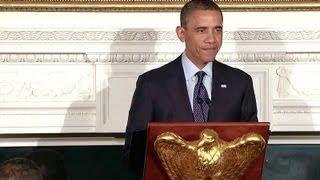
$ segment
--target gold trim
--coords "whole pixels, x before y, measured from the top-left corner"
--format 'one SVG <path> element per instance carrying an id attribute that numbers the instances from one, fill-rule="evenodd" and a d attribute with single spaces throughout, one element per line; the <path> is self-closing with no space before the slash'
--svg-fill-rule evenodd
<path id="1" fill-rule="evenodd" d="M 188 0 L 0 0 L 0 11 L 32 11 L 37 12 L 44 11 L 55 12 L 59 11 L 92 12 L 170 12 L 179 11 L 180 9 Z M 218 3 L 224 11 L 320 11 L 320 0 L 280 0 L 282 1 L 274 0 L 217 0 Z"/>

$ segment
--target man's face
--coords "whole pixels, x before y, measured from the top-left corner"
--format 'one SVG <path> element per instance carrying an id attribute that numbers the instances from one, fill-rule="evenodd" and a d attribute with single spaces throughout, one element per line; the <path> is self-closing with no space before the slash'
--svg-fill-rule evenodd
<path id="1" fill-rule="evenodd" d="M 222 35 L 223 37 L 222 29 L 223 25 L 222 24 L 222 18 L 220 12 L 213 10 L 195 10 L 189 14 L 186 20 L 186 25 L 183 27 L 177 27 L 176 31 L 179 39 L 183 42 L 185 42 L 186 50 L 186 54 L 189 59 L 199 68 L 203 68 L 208 62 L 213 61 L 220 48 L 222 44 Z"/>

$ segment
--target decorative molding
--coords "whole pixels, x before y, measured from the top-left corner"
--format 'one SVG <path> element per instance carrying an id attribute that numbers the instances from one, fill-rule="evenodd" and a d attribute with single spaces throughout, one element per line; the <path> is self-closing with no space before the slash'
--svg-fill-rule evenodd
<path id="1" fill-rule="evenodd" d="M 271 31 L 273 30 L 267 31 L 269 30 L 261 31 L 254 31 L 248 30 L 250 31 L 230 31 L 224 32 L 224 40 L 247 41 L 261 41 L 270 40 L 274 41 L 299 40 L 320 40 L 320 30 L 310 31 Z"/>
<path id="2" fill-rule="evenodd" d="M 46 138 L 40 137 L 42 138 L 0 138 L 0 147 L 23 147 L 44 146 L 95 146 L 116 145 L 123 145 L 124 143 L 124 139 L 117 138 L 111 137 L 70 137 L 50 138 Z"/>
<path id="3" fill-rule="evenodd" d="M 311 103 L 307 101 L 304 102 L 303 100 L 295 101 L 291 102 L 293 101 L 287 100 L 289 101 L 281 100 L 274 100 L 273 107 L 273 114 L 310 114 L 308 115 L 316 114 L 320 114 L 320 101 L 315 101 Z"/>
<path id="4" fill-rule="evenodd" d="M 286 136 L 282 135 L 277 136 L 275 135 L 271 135 L 269 139 L 268 144 L 320 144 L 320 136 L 318 135 L 310 136 L 312 135 L 306 136 L 308 135 L 302 136 L 304 135 L 298 136 L 300 135 L 290 135 Z"/>
<path id="5" fill-rule="evenodd" d="M 276 70 L 276 80 L 275 78 L 276 86 L 276 92 L 277 94 L 276 99 L 303 99 L 307 101 L 308 99 L 319 100 L 320 96 L 320 87 L 316 82 L 315 84 L 316 77 L 320 75 L 319 70 L 318 71 L 319 65 L 315 65 L 309 66 L 300 66 L 299 70 L 294 65 L 282 66 L 278 66 Z M 305 81 L 305 79 L 309 79 L 311 81 Z"/>
<path id="6" fill-rule="evenodd" d="M 0 41 L 102 41 L 104 42 L 108 41 L 115 42 L 120 41 L 118 42 L 129 41 L 143 41 L 141 42 L 150 41 L 178 41 L 175 31 L 161 31 L 151 30 L 135 29 L 133 30 L 111 31 L 0 31 Z"/>
<path id="7" fill-rule="evenodd" d="M 174 31 L 149 30 L 139 29 L 125 29 L 121 31 L 0 31 L 0 41 L 75 41 L 110 42 L 146 42 L 163 41 L 174 42 L 179 41 Z M 320 30 L 308 31 L 278 31 L 268 30 L 262 31 L 250 30 L 246 31 L 240 30 L 242 31 L 224 31 L 224 40 L 237 41 L 272 41 L 301 40 L 315 40 L 320 41 Z"/>
<path id="8" fill-rule="evenodd" d="M 96 77 L 102 81 L 97 81 L 100 92 L 101 97 L 104 97 L 101 100 L 103 104 L 97 112 L 98 113 L 100 112 L 101 119 L 99 120 L 101 128 L 105 131 L 110 132 L 118 132 L 122 133 L 125 132 L 130 104 L 135 87 L 136 80 L 138 76 L 148 69 L 140 65 L 122 65 L 106 66 L 99 64 L 96 69 L 97 73 Z"/>
<path id="9" fill-rule="evenodd" d="M 306 113 L 304 114 L 315 113 L 320 113 L 320 109 L 316 110 L 312 109 L 295 109 L 289 110 L 274 108 L 273 110 L 273 114 L 296 114 L 300 113 L 302 114 Z"/>
<path id="10" fill-rule="evenodd" d="M 308 132 L 306 131 L 318 132 L 320 131 L 320 127 L 319 118 L 320 114 L 318 113 L 282 113 L 278 114 L 273 114 L 273 117 L 271 125 L 271 129 L 273 132 L 280 131 L 294 132 L 295 131 L 301 131 Z"/>
<path id="11" fill-rule="evenodd" d="M 6 64 L 1 66 L 0 67 L 1 72 L 0 75 L 0 99 L 2 103 L 11 102 L 45 102 L 49 101 L 56 102 L 91 101 L 95 100 L 94 83 L 94 73 L 92 68 L 85 65 L 74 65 L 73 67 L 66 65 L 52 65 L 50 66 L 45 64 L 41 65 L 29 66 L 21 64 Z"/>
<path id="12" fill-rule="evenodd" d="M 15 112 L 15 113 L 0 114 L 0 120 L 2 120 L 6 119 L 8 121 L 12 121 L 10 122 L 1 122 L 0 124 L 4 126 L 4 123 L 7 128 L 13 127 L 17 127 L 21 128 L 25 127 L 21 124 L 21 122 L 25 122 L 29 120 L 26 126 L 27 127 L 32 126 L 37 127 L 42 126 L 38 123 L 40 123 L 44 126 L 41 127 L 48 127 L 53 125 L 54 123 L 58 127 L 64 128 L 68 128 L 68 126 L 82 126 L 89 124 L 91 123 L 89 122 L 95 121 L 96 113 L 88 112 L 81 112 L 73 113 L 75 112 L 69 113 L 71 112 L 63 113 L 51 113 L 53 112 L 42 113 L 38 111 L 38 112 L 19 113 Z M 65 127 L 61 126 L 60 121 L 64 122 L 68 124 L 69 125 Z M 36 124 L 32 124 L 32 122 L 36 122 L 37 121 L 39 122 Z M 48 122 L 51 118 L 52 122 Z M 15 122 L 21 121 L 20 123 L 20 124 Z M 47 121 L 42 121 L 44 120 L 49 120 Z M 48 124 L 43 124 L 46 122 Z M 5 127 L 0 127 L 3 128 Z"/>
<path id="13" fill-rule="evenodd" d="M 279 109 L 283 109 L 292 110 L 293 108 L 298 109 L 296 108 L 303 109 L 310 109 L 310 107 L 315 108 L 320 108 L 320 100 L 319 98 L 307 99 L 295 98 L 297 99 L 278 99 L 274 97 L 273 104 L 273 106 Z"/>
<path id="14" fill-rule="evenodd" d="M 221 53 L 217 55 L 217 59 L 223 62 L 266 62 L 270 63 L 273 62 L 277 63 L 288 62 L 320 62 L 320 53 L 280 53 L 266 52 L 262 53 L 258 52 L 259 53 Z M 181 54 L 179 53 L 166 53 L 142 52 L 132 53 L 118 52 L 116 53 L 112 53 L 97 55 L 88 56 L 88 61 L 92 62 L 115 63 L 139 63 L 168 62 L 173 60 Z"/>
<path id="15" fill-rule="evenodd" d="M 84 63 L 89 62 L 85 53 L 0 53 L 0 62 L 3 63 L 58 63 L 62 62 L 75 63 Z"/>
<path id="16" fill-rule="evenodd" d="M 100 54 L 95 55 L 95 54 L 88 55 L 88 60 L 91 62 L 112 63 L 126 64 L 143 63 L 155 63 L 168 62 L 173 60 L 178 57 L 181 53 L 173 53 L 143 52 L 138 52 L 134 53 L 128 52 L 114 52 L 116 53 L 111 52 L 111 53 L 102 54 L 98 55 Z"/>
<path id="17" fill-rule="evenodd" d="M 16 134 L 27 133 L 70 133 L 68 132 L 76 133 L 83 132 L 81 133 L 93 132 L 97 132 L 96 121 L 96 112 L 87 112 L 88 108 L 81 110 L 84 112 L 68 112 L 73 110 L 71 109 L 65 109 L 64 108 L 65 112 L 55 112 L 55 110 L 51 108 L 47 108 L 51 110 L 47 112 L 41 112 L 42 109 L 33 109 L 32 111 L 24 112 L 16 112 L 20 110 L 17 108 L 7 112 L 5 114 L 3 113 L 0 114 L 0 133 L 12 133 Z M 6 109 L 1 108 L 2 112 Z"/>
<path id="18" fill-rule="evenodd" d="M 253 82 L 258 112 L 258 119 L 263 121 L 266 120 L 270 121 L 272 119 L 271 115 L 272 103 L 271 105 L 272 100 L 270 94 L 272 90 L 270 86 L 269 87 L 270 81 L 269 76 L 270 73 L 268 65 L 263 67 L 258 65 L 251 65 L 246 67 L 242 67 L 247 73 L 251 75 Z"/>
<path id="19" fill-rule="evenodd" d="M 188 0 L 114 0 L 90 0 L 90 4 L 85 0 L 26 0 L 22 1 L 16 0 L 0 0 L 0 11 L 34 11 L 38 12 L 49 11 L 57 12 L 61 11 L 82 12 L 131 12 L 166 12 L 179 11 L 181 8 Z M 319 10 L 320 6 L 318 2 L 314 0 L 240 0 L 216 0 L 223 11 L 304 11 Z"/>
<path id="20" fill-rule="evenodd" d="M 290 62 L 295 62 L 293 63 L 300 62 L 320 62 L 320 53 L 296 53 L 266 52 L 259 52 L 255 53 L 234 53 L 222 54 L 217 56 L 217 59 L 222 61 L 225 62 L 234 62 L 232 61 L 239 62 L 271 62 L 277 63 Z"/>
<path id="21" fill-rule="evenodd" d="M 33 100 L 38 99 L 45 99 L 56 100 L 67 99 L 90 100 L 94 96 L 91 87 L 82 88 L 82 77 L 77 81 L 79 82 L 74 82 L 66 87 L 68 83 L 64 82 L 64 86 L 56 87 L 48 85 L 50 84 L 45 85 L 45 82 L 34 82 L 28 81 L 20 82 L 16 82 L 0 81 L 0 88 L 4 89 L 3 93 L 0 94 L 0 99 L 4 101 L 8 100 L 9 101 L 13 100 L 16 101 L 27 101 L 33 99 Z M 47 82 L 51 82 L 55 80 L 52 79 L 48 79 Z M 60 79 L 61 83 L 64 80 Z"/>
<path id="22" fill-rule="evenodd" d="M 168 62 L 173 60 L 181 54 L 179 53 L 153 52 L 112 52 L 106 53 L 104 54 L 94 54 L 76 53 L 72 54 L 62 53 L 37 53 L 33 54 L 29 53 L 0 53 L 0 62 L 5 63 L 97 63 L 95 62 L 104 63 L 110 63 L 115 64 L 119 63 L 123 64 L 142 63 L 159 63 Z M 302 62 L 320 62 L 320 53 L 289 53 L 267 52 L 258 52 L 256 53 L 221 53 L 217 55 L 217 59 L 223 62 L 257 62 L 280 63 L 284 63 L 291 62 L 295 63 Z"/>
<path id="23" fill-rule="evenodd" d="M 93 146 L 120 145 L 124 145 L 125 140 L 124 138 L 104 137 L 72 137 L 50 138 L 9 138 L 0 138 L 0 147 L 22 147 L 45 146 L 67 146 L 65 145 L 72 146 Z M 268 144 L 320 144 L 320 139 L 319 135 L 311 135 L 307 136 L 299 135 L 290 135 L 286 136 L 282 135 L 278 136 L 272 134 L 269 138 Z"/>

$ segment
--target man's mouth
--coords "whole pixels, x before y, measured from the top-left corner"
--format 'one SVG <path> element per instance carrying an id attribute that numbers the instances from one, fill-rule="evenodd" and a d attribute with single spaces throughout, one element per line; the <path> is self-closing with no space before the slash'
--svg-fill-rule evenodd
<path id="1" fill-rule="evenodd" d="M 215 48 L 203 48 L 204 51 L 209 52 L 216 52 L 217 49 Z"/>

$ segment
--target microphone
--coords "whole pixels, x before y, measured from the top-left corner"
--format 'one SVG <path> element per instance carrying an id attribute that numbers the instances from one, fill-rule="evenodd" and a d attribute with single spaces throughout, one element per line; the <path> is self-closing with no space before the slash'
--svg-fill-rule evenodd
<path id="1" fill-rule="evenodd" d="M 198 97 L 197 99 L 197 103 L 200 104 L 202 104 L 204 102 L 203 99 Z"/>
<path id="2" fill-rule="evenodd" d="M 212 101 L 208 98 L 207 97 L 205 101 L 206 103 L 209 107 L 212 105 Z"/>
<path id="3" fill-rule="evenodd" d="M 212 105 L 212 101 L 208 98 L 207 99 L 206 97 L 205 102 L 208 106 L 211 106 Z"/>
<path id="4" fill-rule="evenodd" d="M 198 105 L 199 104 L 203 104 L 204 102 L 209 106 L 211 106 L 212 102 L 209 98 L 206 98 L 204 101 L 203 99 L 198 97 L 197 100 Z"/>

